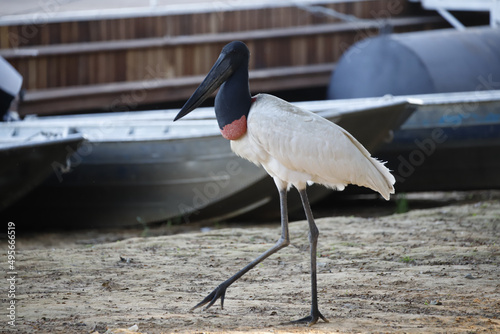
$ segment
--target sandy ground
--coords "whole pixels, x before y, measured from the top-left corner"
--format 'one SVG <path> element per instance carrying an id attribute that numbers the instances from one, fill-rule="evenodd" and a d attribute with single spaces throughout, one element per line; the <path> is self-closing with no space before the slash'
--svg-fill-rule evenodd
<path id="1" fill-rule="evenodd" d="M 312 327 L 286 323 L 308 314 L 310 298 L 307 227 L 306 221 L 290 223 L 292 244 L 259 265 L 228 289 L 223 311 L 218 303 L 208 310 L 188 311 L 223 280 L 274 244 L 279 237 L 279 225 L 214 229 L 210 231 L 161 236 L 136 237 L 119 240 L 109 235 L 85 239 L 85 235 L 49 234 L 26 238 L 19 236 L 16 241 L 16 315 L 15 326 L 8 325 L 6 310 L 9 301 L 3 288 L 0 332 L 27 333 L 273 333 L 500 333 L 500 200 L 485 200 L 375 218 L 344 217 L 322 218 L 317 220 L 320 233 L 318 256 L 318 278 L 320 311 L 329 319 L 329 323 L 320 322 Z M 8 249 L 4 237 L 0 249 Z"/>

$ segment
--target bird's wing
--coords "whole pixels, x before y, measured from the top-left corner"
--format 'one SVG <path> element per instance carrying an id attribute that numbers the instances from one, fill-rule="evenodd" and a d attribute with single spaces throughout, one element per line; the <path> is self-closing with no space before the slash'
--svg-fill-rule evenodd
<path id="1" fill-rule="evenodd" d="M 259 94 L 254 108 L 249 115 L 248 124 L 249 133 L 260 146 L 265 151 L 287 169 L 311 175 L 311 181 L 335 188 L 340 185 L 353 184 L 368 187 L 380 193 L 384 198 L 388 198 L 390 193 L 394 193 L 394 178 L 383 164 L 371 157 L 369 153 L 355 138 L 342 128 L 320 116 L 295 106 L 271 95 Z"/>

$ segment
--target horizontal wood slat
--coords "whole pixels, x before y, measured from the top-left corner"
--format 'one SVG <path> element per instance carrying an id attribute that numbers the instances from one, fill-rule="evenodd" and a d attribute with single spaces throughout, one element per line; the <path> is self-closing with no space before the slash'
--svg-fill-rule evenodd
<path id="1" fill-rule="evenodd" d="M 364 20 L 357 22 L 344 22 L 333 24 L 327 24 L 307 26 L 296 26 L 287 28 L 283 28 L 264 30 L 261 29 L 248 31 L 213 34 L 191 35 L 172 37 L 148 38 L 129 40 L 86 43 L 60 44 L 56 45 L 10 49 L 0 49 L 0 55 L 7 59 L 20 58 L 32 56 L 65 55 L 112 51 L 178 46 L 194 44 L 218 43 L 225 43 L 235 40 L 254 40 L 295 36 L 307 36 L 319 34 L 325 34 L 347 32 L 361 32 L 381 28 L 382 22 L 375 20 Z M 395 27 L 430 24 L 442 22 L 442 18 L 435 16 L 427 17 L 412 17 L 394 18 L 386 20 L 382 23 Z"/>
<path id="2" fill-rule="evenodd" d="M 50 89 L 28 92 L 20 109 L 20 115 L 36 114 L 43 115 L 57 114 L 82 110 L 96 109 L 106 111 L 125 111 L 132 110 L 144 102 L 157 103 L 183 100 L 189 97 L 204 78 L 204 75 L 193 76 L 159 80 L 160 79 L 76 87 Z M 286 67 L 250 71 L 250 85 L 253 93 L 265 91 L 274 91 L 278 86 L 280 90 L 324 86 L 328 83 L 335 64 L 330 63 L 317 65 Z"/>

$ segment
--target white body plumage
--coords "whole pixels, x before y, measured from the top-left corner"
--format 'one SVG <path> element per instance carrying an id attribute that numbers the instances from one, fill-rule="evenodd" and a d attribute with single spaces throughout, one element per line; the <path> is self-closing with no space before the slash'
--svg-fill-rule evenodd
<path id="1" fill-rule="evenodd" d="M 265 169 L 274 179 L 278 187 L 282 189 L 287 189 L 292 185 L 299 189 L 304 189 L 308 182 L 318 183 L 337 190 L 343 190 L 348 183 L 366 187 L 378 192 L 386 199 L 393 193 L 395 180 L 387 168 L 379 161 L 371 157 L 369 152 L 351 135 L 342 128 L 318 115 L 295 106 L 274 96 L 265 94 L 260 94 L 255 97 L 248 115 L 247 126 L 247 133 L 237 140 L 231 140 L 231 149 L 238 155 L 258 165 L 262 165 Z"/>

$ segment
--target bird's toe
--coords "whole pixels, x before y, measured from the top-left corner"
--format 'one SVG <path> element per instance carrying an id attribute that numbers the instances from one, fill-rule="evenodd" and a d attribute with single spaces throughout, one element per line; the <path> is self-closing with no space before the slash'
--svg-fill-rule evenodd
<path id="1" fill-rule="evenodd" d="M 310 315 L 300 319 L 293 321 L 290 322 L 293 324 L 306 324 L 309 326 L 311 326 L 315 324 L 321 319 L 325 322 L 330 322 L 318 311 L 316 312 L 314 312 Z"/>
<path id="2" fill-rule="evenodd" d="M 208 305 L 203 309 L 206 310 L 209 308 L 219 299 L 221 300 L 221 309 L 223 309 L 224 300 L 226 291 L 226 287 L 222 284 L 216 288 L 206 297 L 199 303 L 190 309 L 190 313 L 191 312 L 196 309 L 205 305 Z"/>

